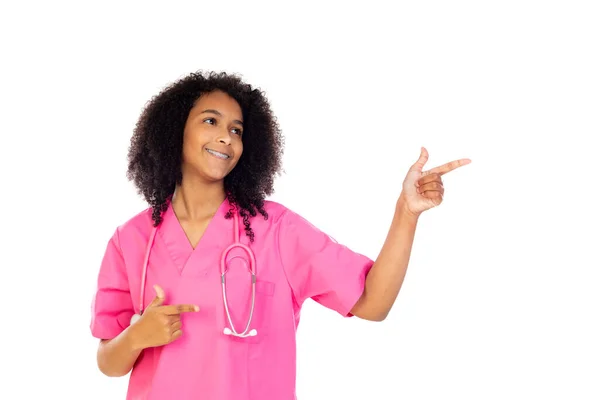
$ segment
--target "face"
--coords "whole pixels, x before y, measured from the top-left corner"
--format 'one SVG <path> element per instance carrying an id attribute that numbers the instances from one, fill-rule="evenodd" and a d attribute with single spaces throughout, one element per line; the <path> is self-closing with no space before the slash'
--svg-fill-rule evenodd
<path id="1" fill-rule="evenodd" d="M 243 133 L 243 126 L 242 111 L 238 103 L 228 95 L 220 91 L 203 94 L 190 111 L 184 130 L 183 147 L 183 159 L 182 172 L 184 179 L 188 176 L 193 175 L 208 183 L 220 182 L 231 172 L 236 165 L 243 151 L 242 137 Z"/>

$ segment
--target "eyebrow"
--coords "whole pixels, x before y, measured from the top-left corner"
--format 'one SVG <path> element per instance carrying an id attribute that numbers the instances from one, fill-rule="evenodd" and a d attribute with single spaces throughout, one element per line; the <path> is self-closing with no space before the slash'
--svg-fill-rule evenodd
<path id="1" fill-rule="evenodd" d="M 223 116 L 219 111 L 212 109 L 208 109 L 203 111 L 199 114 L 199 115 L 207 113 L 216 115 L 221 117 Z M 233 122 L 243 126 L 243 122 L 239 120 L 234 120 Z"/>

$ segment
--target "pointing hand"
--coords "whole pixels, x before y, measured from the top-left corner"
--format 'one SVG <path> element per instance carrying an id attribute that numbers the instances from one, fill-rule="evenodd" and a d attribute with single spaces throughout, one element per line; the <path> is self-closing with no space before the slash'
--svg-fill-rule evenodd
<path id="1" fill-rule="evenodd" d="M 403 203 L 404 209 L 413 215 L 418 216 L 424 211 L 437 206 L 443 201 L 444 188 L 441 176 L 471 162 L 471 159 L 461 159 L 450 162 L 426 171 L 422 171 L 429 157 L 426 149 L 422 146 L 420 156 L 416 163 L 412 165 L 403 183 L 403 189 L 399 201 Z"/>
<path id="2" fill-rule="evenodd" d="M 161 346 L 173 342 L 182 336 L 182 326 L 180 314 L 186 312 L 196 312 L 200 310 L 197 305 L 163 305 L 165 294 L 161 286 L 155 285 L 154 288 L 156 296 L 151 303 L 147 306 L 139 320 L 129 327 L 134 331 L 133 337 L 135 337 L 136 347 L 145 348 Z"/>

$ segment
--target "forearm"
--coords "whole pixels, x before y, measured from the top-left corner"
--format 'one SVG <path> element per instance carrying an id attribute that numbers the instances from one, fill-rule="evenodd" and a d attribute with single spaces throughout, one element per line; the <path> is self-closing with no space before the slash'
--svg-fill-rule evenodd
<path id="1" fill-rule="evenodd" d="M 364 293 L 356 307 L 357 316 L 366 319 L 380 321 L 386 318 L 397 297 L 405 277 L 409 262 L 418 220 L 418 216 L 406 211 L 402 197 L 397 204 L 395 213 L 387 236 L 379 255 L 366 278 Z"/>
<path id="2" fill-rule="evenodd" d="M 97 357 L 98 367 L 103 374 L 113 377 L 118 377 L 126 375 L 133 367 L 133 366 L 143 349 L 136 344 L 135 333 L 130 327 L 113 339 L 101 341 L 98 350 Z"/>

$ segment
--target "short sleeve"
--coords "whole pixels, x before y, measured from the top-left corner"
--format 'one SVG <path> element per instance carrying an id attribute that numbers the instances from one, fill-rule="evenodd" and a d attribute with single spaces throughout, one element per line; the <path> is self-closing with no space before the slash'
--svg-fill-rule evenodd
<path id="1" fill-rule="evenodd" d="M 288 209 L 282 217 L 279 227 L 279 251 L 282 264 L 297 303 L 301 305 L 306 299 L 310 298 L 322 305 L 333 310 L 346 317 L 352 316 L 350 312 L 364 291 L 366 276 L 373 264 L 372 260 L 366 256 L 355 252 L 333 240 L 330 236 L 321 231 L 299 215 Z"/>
<path id="2" fill-rule="evenodd" d="M 97 288 L 92 303 L 92 316 L 90 328 L 93 336 L 102 339 L 111 339 L 119 335 L 123 330 L 129 326 L 130 319 L 134 312 L 125 265 L 119 242 L 118 232 L 117 230 L 108 243 L 105 253 L 102 260 L 97 282 Z"/>

